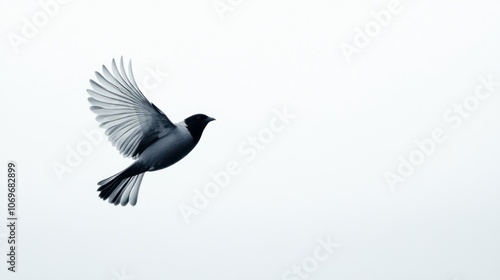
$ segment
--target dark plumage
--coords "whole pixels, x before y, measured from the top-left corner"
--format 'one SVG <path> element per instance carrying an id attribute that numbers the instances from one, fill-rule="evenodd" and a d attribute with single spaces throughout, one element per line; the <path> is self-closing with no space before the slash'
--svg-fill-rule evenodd
<path id="1" fill-rule="evenodd" d="M 99 182 L 99 197 L 116 205 L 136 204 L 140 185 L 145 172 L 163 169 L 177 162 L 187 155 L 198 143 L 207 124 L 215 119 L 202 114 L 194 115 L 177 124 L 173 124 L 163 112 L 153 104 L 147 100 L 138 87 L 132 72 L 131 62 L 129 63 L 128 74 L 125 70 L 122 57 L 119 69 L 113 58 L 111 72 L 103 65 L 102 74 L 96 72 L 97 81 L 89 80 L 92 88 L 87 90 L 90 96 L 88 99 L 91 105 L 90 109 L 97 114 L 96 118 L 114 146 L 125 156 L 135 159 L 134 163 L 121 172 Z"/>

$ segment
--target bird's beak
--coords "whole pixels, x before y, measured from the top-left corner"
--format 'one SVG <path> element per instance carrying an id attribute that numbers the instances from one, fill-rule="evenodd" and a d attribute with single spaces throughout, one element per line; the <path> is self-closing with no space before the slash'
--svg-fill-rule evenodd
<path id="1" fill-rule="evenodd" d="M 215 121 L 217 119 L 210 117 L 208 117 L 207 120 L 207 122 Z"/>

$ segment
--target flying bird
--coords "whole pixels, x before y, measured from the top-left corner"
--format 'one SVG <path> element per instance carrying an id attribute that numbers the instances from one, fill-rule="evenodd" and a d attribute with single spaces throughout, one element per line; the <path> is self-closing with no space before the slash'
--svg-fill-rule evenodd
<path id="1" fill-rule="evenodd" d="M 133 75 L 131 61 L 128 65 L 128 74 L 125 70 L 122 56 L 119 69 L 113 58 L 110 72 L 103 64 L 101 73 L 95 72 L 97 81 L 90 80 L 91 88 L 87 90 L 89 95 L 90 109 L 97 115 L 96 119 L 104 130 L 111 143 L 126 157 L 130 157 L 136 160 L 127 168 L 108 178 L 98 182 L 99 197 L 115 205 L 136 205 L 140 186 L 145 172 L 163 169 L 176 163 L 192 151 L 199 141 L 207 124 L 215 119 L 202 114 L 195 114 L 176 124 L 172 123 L 166 115 L 152 103 L 148 101 L 139 88 Z"/>

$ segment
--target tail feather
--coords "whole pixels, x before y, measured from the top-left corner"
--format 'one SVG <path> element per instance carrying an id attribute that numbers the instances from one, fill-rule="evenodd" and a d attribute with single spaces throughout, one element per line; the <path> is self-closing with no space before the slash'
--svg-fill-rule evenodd
<path id="1" fill-rule="evenodd" d="M 139 190 L 144 174 L 145 173 L 143 173 L 139 175 L 137 181 L 133 187 L 131 188 L 131 192 L 129 197 L 130 203 L 132 206 L 136 205 L 138 198 L 138 194 Z"/>
<path id="2" fill-rule="evenodd" d="M 103 187 L 103 185 L 107 184 L 108 183 L 112 180 L 114 179 L 123 172 L 124 171 L 120 172 L 106 179 L 102 180 L 99 182 L 98 183 L 99 186 L 101 186 L 98 190 L 100 191 Z"/>
<path id="3" fill-rule="evenodd" d="M 129 201 L 132 206 L 136 205 L 137 201 L 138 193 L 142 179 L 144 175 L 141 171 L 137 166 L 133 165 L 123 171 L 103 180 L 97 184 L 101 186 L 97 189 L 100 192 L 99 197 L 106 201 L 106 198 L 109 202 L 115 205 L 121 204 L 123 206 L 128 205 Z"/>
<path id="4" fill-rule="evenodd" d="M 115 205 L 117 205 L 120 203 L 122 192 L 126 189 L 133 177 L 129 177 L 127 178 L 122 180 L 119 184 L 112 192 L 108 199 L 109 202 Z"/>

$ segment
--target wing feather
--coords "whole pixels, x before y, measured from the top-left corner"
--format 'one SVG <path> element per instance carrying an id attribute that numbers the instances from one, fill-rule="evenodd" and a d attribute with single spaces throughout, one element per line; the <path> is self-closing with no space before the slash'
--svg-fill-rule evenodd
<path id="1" fill-rule="evenodd" d="M 124 156 L 136 158 L 153 142 L 157 139 L 167 134 L 175 127 L 165 114 L 153 104 L 147 100 L 139 88 L 133 74 L 131 61 L 128 66 L 128 74 L 125 69 L 122 57 L 118 68 L 115 58 L 111 62 L 111 73 L 106 66 L 102 65 L 102 73 L 96 72 L 96 81 L 90 80 L 91 89 L 86 90 L 90 96 L 88 100 L 91 105 L 90 109 L 97 115 L 96 120 L 100 123 L 100 127 L 105 128 L 105 133 L 111 142 Z"/>

